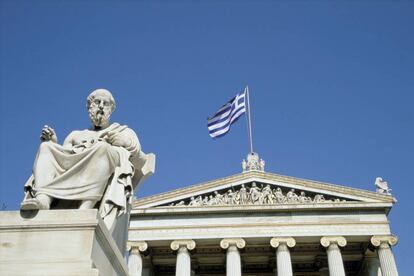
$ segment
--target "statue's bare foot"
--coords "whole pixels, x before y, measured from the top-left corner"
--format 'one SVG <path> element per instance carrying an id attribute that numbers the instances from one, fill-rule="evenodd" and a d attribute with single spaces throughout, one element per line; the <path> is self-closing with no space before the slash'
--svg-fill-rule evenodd
<path id="1" fill-rule="evenodd" d="M 28 199 L 22 202 L 20 208 L 22 210 L 37 210 L 41 209 L 41 204 L 39 200 L 34 198 L 32 199 Z"/>

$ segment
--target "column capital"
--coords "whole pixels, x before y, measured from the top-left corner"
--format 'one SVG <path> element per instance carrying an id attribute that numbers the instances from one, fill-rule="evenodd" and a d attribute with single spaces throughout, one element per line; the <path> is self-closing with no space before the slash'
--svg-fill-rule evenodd
<path id="1" fill-rule="evenodd" d="M 398 239 L 395 235 L 374 235 L 376 236 L 372 236 L 370 242 L 371 240 L 372 245 L 373 245 L 376 247 L 378 247 L 382 245 L 391 246 L 397 245 Z"/>
<path id="2" fill-rule="evenodd" d="M 233 245 L 240 249 L 244 248 L 246 244 L 245 240 L 241 238 L 225 238 L 227 239 L 222 239 L 220 243 L 221 248 L 226 249 Z"/>
<path id="3" fill-rule="evenodd" d="M 322 246 L 327 248 L 328 247 L 332 244 L 335 244 L 341 247 L 342 247 L 346 246 L 347 242 L 345 238 L 341 236 L 325 236 L 321 238 L 320 242 Z"/>
<path id="4" fill-rule="evenodd" d="M 270 245 L 275 248 L 279 247 L 280 244 L 285 244 L 289 247 L 291 248 L 295 246 L 296 244 L 296 242 L 294 238 L 290 237 L 275 237 L 270 240 Z"/>
<path id="5" fill-rule="evenodd" d="M 139 252 L 143 252 L 147 250 L 148 248 L 148 244 L 144 241 L 129 241 L 128 240 L 126 249 L 132 253 L 138 254 Z"/>
<path id="6" fill-rule="evenodd" d="M 180 249 L 180 248 L 184 247 L 189 250 L 193 250 L 196 246 L 196 244 L 194 240 L 187 239 L 185 240 L 174 240 L 171 244 L 171 249 L 175 251 Z"/>

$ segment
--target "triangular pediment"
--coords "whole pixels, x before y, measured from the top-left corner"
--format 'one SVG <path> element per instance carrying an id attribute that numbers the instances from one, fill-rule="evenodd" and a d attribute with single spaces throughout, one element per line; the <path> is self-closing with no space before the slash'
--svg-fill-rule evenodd
<path id="1" fill-rule="evenodd" d="M 136 200 L 134 204 L 134 208 L 150 208 L 163 207 L 174 208 L 189 207 L 220 206 L 279 205 L 302 204 L 318 204 L 333 203 L 337 204 L 353 202 L 370 203 L 392 203 L 396 200 L 390 195 L 326 183 L 263 172 L 255 171 L 251 171 L 215 180 L 160 194 Z"/>

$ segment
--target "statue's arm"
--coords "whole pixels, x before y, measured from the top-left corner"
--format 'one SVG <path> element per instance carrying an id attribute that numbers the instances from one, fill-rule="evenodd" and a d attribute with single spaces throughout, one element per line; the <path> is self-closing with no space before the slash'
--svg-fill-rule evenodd
<path id="1" fill-rule="evenodd" d="M 70 148 L 71 150 L 74 144 L 73 142 L 74 140 L 74 136 L 76 135 L 76 131 L 74 131 L 70 133 L 65 139 L 63 145 L 63 147 L 70 150 Z"/>
<path id="2" fill-rule="evenodd" d="M 128 129 L 125 130 L 126 134 L 127 141 L 126 145 L 128 146 L 124 147 L 131 153 L 131 156 L 136 156 L 140 154 L 141 150 L 141 146 L 138 138 L 136 134 L 133 130 L 128 128 Z"/>

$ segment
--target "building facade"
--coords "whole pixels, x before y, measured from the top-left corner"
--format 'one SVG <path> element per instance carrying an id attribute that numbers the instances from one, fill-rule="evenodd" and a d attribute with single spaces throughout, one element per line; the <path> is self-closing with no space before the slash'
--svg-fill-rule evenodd
<path id="1" fill-rule="evenodd" d="M 263 275 L 304 275 L 358 276 L 399 275 L 391 249 L 397 242 L 397 237 L 392 233 L 387 216 L 396 200 L 387 191 L 379 189 L 375 192 L 264 172 L 264 162 L 254 154 L 242 162 L 243 172 L 239 174 L 140 199 L 134 202 L 131 217 L 128 246 L 129 251 L 128 264 L 131 276 L 152 275 L 160 276 L 169 275 L 197 275 L 203 276 L 212 275 Z"/>

